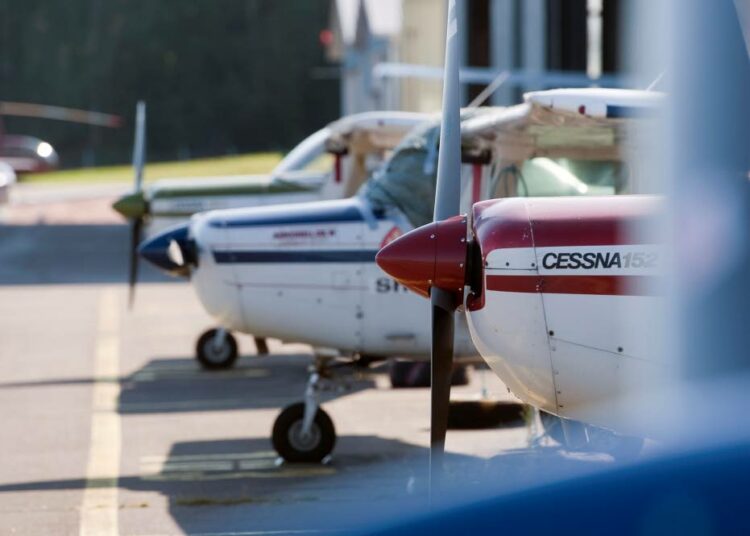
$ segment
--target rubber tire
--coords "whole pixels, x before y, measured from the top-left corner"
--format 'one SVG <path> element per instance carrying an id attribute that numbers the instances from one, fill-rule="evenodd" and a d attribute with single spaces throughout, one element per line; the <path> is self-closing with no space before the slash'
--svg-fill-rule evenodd
<path id="1" fill-rule="evenodd" d="M 292 426 L 304 419 L 305 402 L 298 402 L 284 408 L 274 422 L 272 433 L 272 444 L 277 453 L 286 461 L 292 463 L 319 463 L 333 451 L 336 441 L 336 433 L 332 420 L 326 412 L 319 408 L 313 422 L 320 432 L 320 439 L 316 446 L 309 450 L 299 450 L 291 442 L 289 438 L 289 432 Z"/>
<path id="2" fill-rule="evenodd" d="M 392 359 L 389 368 L 389 377 L 392 388 L 429 388 L 431 383 L 430 372 L 430 361 L 418 361 L 399 359 Z M 454 365 L 451 381 L 451 386 L 463 386 L 469 383 L 468 367 L 461 365 Z"/>
<path id="3" fill-rule="evenodd" d="M 238 349 L 236 339 L 231 333 L 226 333 L 225 342 L 229 347 L 229 352 L 226 358 L 220 361 L 210 358 L 206 352 L 206 345 L 211 344 L 218 330 L 216 329 L 210 329 L 200 336 L 196 344 L 196 357 L 203 369 L 210 370 L 221 370 L 228 369 L 233 367 L 238 357 Z"/>

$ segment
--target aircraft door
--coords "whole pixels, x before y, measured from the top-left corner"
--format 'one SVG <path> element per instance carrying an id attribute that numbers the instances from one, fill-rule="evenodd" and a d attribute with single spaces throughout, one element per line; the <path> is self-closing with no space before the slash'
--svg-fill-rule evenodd
<path id="1" fill-rule="evenodd" d="M 361 345 L 362 299 L 362 222 L 319 222 L 262 228 L 251 238 L 244 236 L 242 243 L 248 249 L 246 256 L 253 256 L 253 261 L 237 265 L 236 280 L 241 293 L 245 320 L 245 331 L 258 335 L 289 341 L 306 343 L 316 347 L 333 348 L 345 351 L 358 351 Z M 247 245 L 252 240 L 252 249 Z"/>

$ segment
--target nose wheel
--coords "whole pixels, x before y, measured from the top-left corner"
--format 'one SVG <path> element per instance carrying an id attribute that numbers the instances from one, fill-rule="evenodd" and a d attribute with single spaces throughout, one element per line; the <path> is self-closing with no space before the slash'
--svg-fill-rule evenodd
<path id="1" fill-rule="evenodd" d="M 336 435 L 332 420 L 326 412 L 318 407 L 308 409 L 306 402 L 299 402 L 286 407 L 279 415 L 274 424 L 272 434 L 272 443 L 275 450 L 285 461 L 295 463 L 319 463 L 331 453 L 335 445 Z"/>
<path id="2" fill-rule="evenodd" d="M 333 452 L 336 441 L 336 432 L 331 418 L 320 406 L 320 392 L 346 389 L 343 381 L 334 374 L 334 370 L 356 366 L 356 360 L 339 358 L 333 359 L 324 356 L 316 355 L 310 370 L 310 374 L 305 390 L 304 401 L 287 406 L 279 415 L 274 424 L 272 434 L 272 445 L 277 452 L 286 462 L 301 463 L 320 463 Z"/>
<path id="3" fill-rule="evenodd" d="M 238 355 L 238 349 L 236 339 L 232 334 L 221 328 L 208 330 L 199 337 L 196 346 L 196 358 L 204 369 L 213 370 L 227 369 L 232 367 L 237 359 Z"/>

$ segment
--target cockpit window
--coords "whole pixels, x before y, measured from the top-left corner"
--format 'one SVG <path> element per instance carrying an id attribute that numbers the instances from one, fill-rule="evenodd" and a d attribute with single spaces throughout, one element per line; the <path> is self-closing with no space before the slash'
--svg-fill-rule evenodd
<path id="1" fill-rule="evenodd" d="M 622 193 L 628 184 L 628 168 L 622 161 L 603 161 L 561 158 L 536 157 L 525 161 L 520 167 L 514 163 L 496 166 L 498 170 L 495 175 L 495 184 L 493 197 L 512 195 L 532 197 L 612 195 Z"/>
<path id="2" fill-rule="evenodd" d="M 401 141 L 386 164 L 373 174 L 372 178 L 362 186 L 359 193 L 369 200 L 375 208 L 381 208 L 394 205 L 402 211 L 414 226 L 420 226 L 431 222 L 433 217 L 437 161 L 437 147 L 439 136 L 439 125 L 431 122 L 418 127 Z"/>
<path id="3" fill-rule="evenodd" d="M 521 162 L 502 160 L 493 162 L 489 188 L 481 190 L 491 198 L 517 196 L 534 197 L 600 195 L 622 194 L 628 186 L 629 169 L 623 162 L 615 160 L 593 160 L 566 158 L 535 157 Z M 439 124 L 431 122 L 415 128 L 396 148 L 387 163 L 374 173 L 359 191 L 376 209 L 394 206 L 401 210 L 415 227 L 432 222 L 436 185 L 437 151 L 439 139 Z"/>

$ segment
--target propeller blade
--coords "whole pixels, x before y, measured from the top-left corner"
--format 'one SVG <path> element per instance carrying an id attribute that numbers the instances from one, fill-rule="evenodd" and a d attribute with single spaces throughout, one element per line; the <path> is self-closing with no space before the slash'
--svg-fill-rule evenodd
<path id="1" fill-rule="evenodd" d="M 461 138 L 460 133 L 459 52 L 459 17 L 460 11 L 457 7 L 457 0 L 449 0 L 448 9 L 445 61 L 445 70 L 443 91 L 442 116 L 438 162 L 436 195 L 434 213 L 434 221 L 440 221 L 459 213 L 460 207 Z"/>
<path id="2" fill-rule="evenodd" d="M 433 288 L 431 293 L 432 311 L 432 356 L 431 379 L 431 452 L 439 457 L 443 453 L 448 422 L 448 417 L 453 361 L 454 329 L 454 299 L 453 295 L 441 289 Z"/>
<path id="3" fill-rule="evenodd" d="M 135 187 L 134 191 L 138 192 L 142 190 L 143 175 L 145 163 L 146 129 L 146 106 L 144 101 L 138 101 L 136 109 L 135 131 L 135 135 L 133 153 L 133 164 L 135 176 Z"/>
<path id="4" fill-rule="evenodd" d="M 129 253 L 129 308 L 132 308 L 134 302 L 135 292 L 135 286 L 137 282 L 139 264 L 138 251 L 138 247 L 142 239 L 143 220 L 139 218 L 133 220 L 131 224 L 130 250 Z"/>
<path id="5" fill-rule="evenodd" d="M 449 0 L 448 7 L 442 115 L 438 161 L 434 222 L 438 222 L 458 214 L 460 210 L 460 182 L 461 160 L 459 81 L 459 11 L 456 0 Z M 431 410 L 430 489 L 442 467 L 442 457 L 444 450 L 450 400 L 450 384 L 453 361 L 455 296 L 451 293 L 433 286 L 430 293 L 432 309 L 431 384 Z"/>
<path id="6" fill-rule="evenodd" d="M 138 101 L 136 108 L 135 131 L 133 153 L 134 183 L 134 194 L 141 195 L 144 172 L 146 144 L 146 106 L 144 101 Z M 129 257 L 129 308 L 133 306 L 139 266 L 138 247 L 142 239 L 142 234 L 144 221 L 142 212 L 131 219 L 131 231 Z M 142 195 L 140 198 L 142 204 Z"/>

